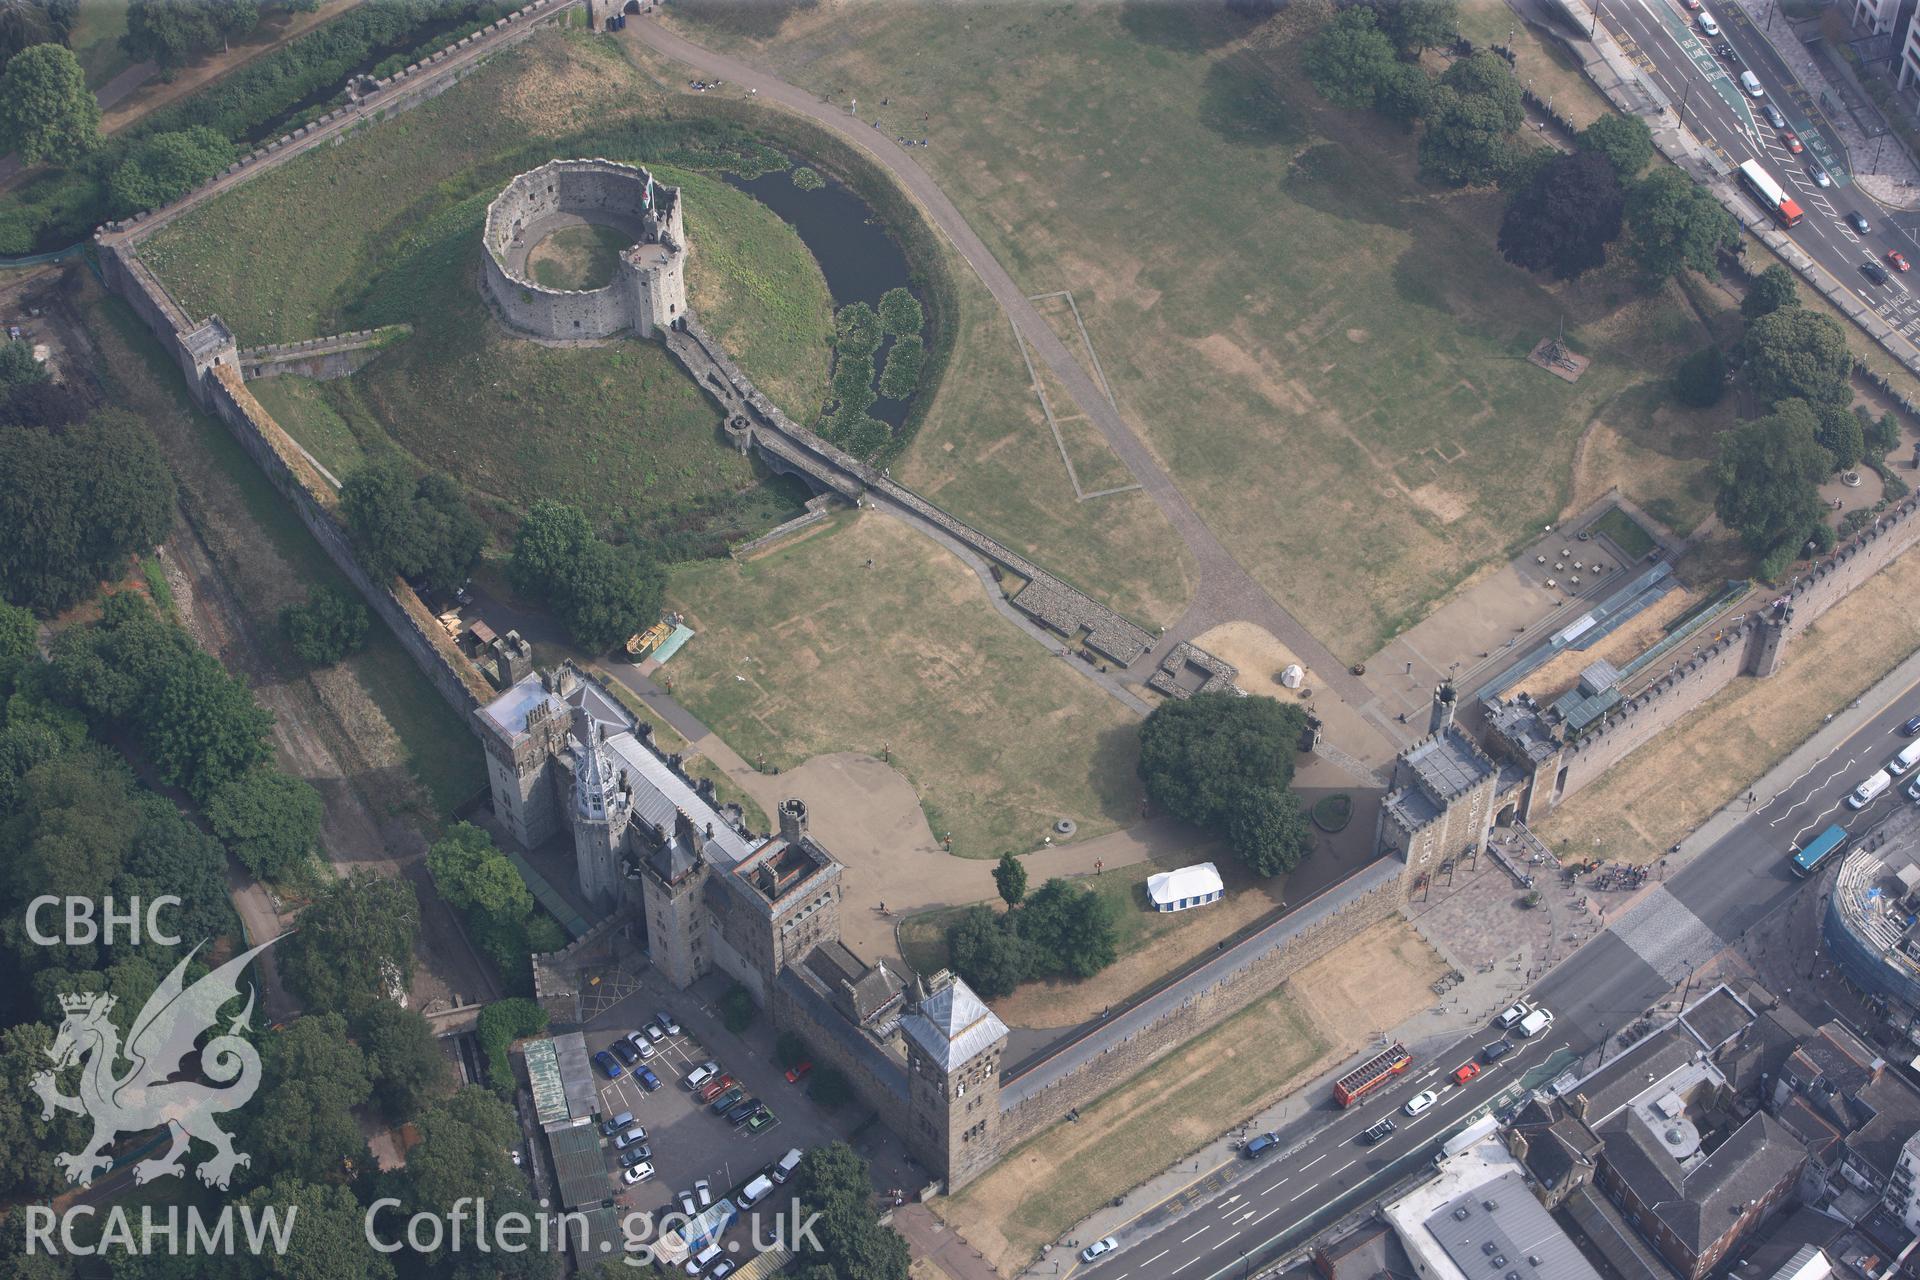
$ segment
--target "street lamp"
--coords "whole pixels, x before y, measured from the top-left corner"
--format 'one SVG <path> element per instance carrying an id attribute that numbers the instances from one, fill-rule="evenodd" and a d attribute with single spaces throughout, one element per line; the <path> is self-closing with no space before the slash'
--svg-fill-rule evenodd
<path id="1" fill-rule="evenodd" d="M 1593 19 L 1590 25 L 1589 36 L 1590 40 L 1594 38 L 1597 32 L 1597 26 L 1604 4 L 1604 0 L 1594 0 Z"/>

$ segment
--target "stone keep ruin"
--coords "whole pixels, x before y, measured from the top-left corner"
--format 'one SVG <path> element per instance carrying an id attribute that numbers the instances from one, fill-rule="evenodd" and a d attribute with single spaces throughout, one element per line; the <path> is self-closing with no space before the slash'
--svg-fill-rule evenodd
<path id="1" fill-rule="evenodd" d="M 683 227 L 680 189 L 658 186 L 647 169 L 600 159 L 556 160 L 517 176 L 488 207 L 484 231 L 486 289 L 499 315 L 511 327 L 539 339 L 558 342 L 605 339 L 630 332 L 644 338 L 672 326 L 686 314 L 685 267 L 688 249 Z M 586 290 L 555 289 L 533 282 L 527 271 L 529 254 L 552 232 L 581 223 L 612 227 L 632 236 L 633 243 L 621 252 L 615 280 L 601 288 Z"/>

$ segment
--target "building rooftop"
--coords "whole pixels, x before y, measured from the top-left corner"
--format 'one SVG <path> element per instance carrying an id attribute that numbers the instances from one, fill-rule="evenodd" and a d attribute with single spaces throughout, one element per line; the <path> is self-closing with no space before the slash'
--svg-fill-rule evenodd
<path id="1" fill-rule="evenodd" d="M 1626 1049 L 1617 1057 L 1564 1092 L 1564 1096 L 1575 1099 L 1584 1095 L 1587 1106 L 1584 1121 L 1595 1128 L 1666 1078 L 1704 1053 L 1692 1036 L 1677 1026 L 1670 1026 Z"/>
<path id="2" fill-rule="evenodd" d="M 951 1070 L 985 1051 L 1008 1035 L 1007 1027 L 970 989 L 963 980 L 955 977 L 948 986 L 920 1001 L 902 1021 L 902 1028 L 906 1035 L 944 1069 Z"/>
<path id="3" fill-rule="evenodd" d="M 1510 1171 L 1485 1184 L 1457 1196 L 1425 1219 L 1425 1229 L 1464 1277 L 1494 1276 L 1502 1280 L 1599 1280 L 1599 1274 L 1526 1187 L 1520 1173 Z"/>
<path id="4" fill-rule="evenodd" d="M 1680 1019 L 1709 1051 L 1717 1054 L 1728 1042 L 1738 1037 L 1756 1018 L 1754 1011 L 1723 983 L 1709 992 L 1684 1011 Z"/>
<path id="5" fill-rule="evenodd" d="M 1761 1112 L 1747 1119 L 1703 1159 L 1683 1165 L 1661 1148 L 1662 1138 L 1632 1114 L 1617 1116 L 1601 1127 L 1610 1168 L 1692 1253 L 1702 1253 L 1725 1233 L 1751 1203 L 1768 1195 L 1806 1160 L 1805 1150 L 1790 1132 L 1769 1116 Z"/>
<path id="6" fill-rule="evenodd" d="M 748 856 L 759 844 L 738 833 L 691 785 L 629 731 L 609 735 L 605 745 L 632 786 L 633 821 L 644 825 L 648 831 L 672 834 L 682 813 L 704 840 L 707 862 L 730 867 Z"/>
<path id="7" fill-rule="evenodd" d="M 1493 773 L 1491 764 L 1459 727 L 1450 726 L 1409 749 L 1404 757 L 1423 789 L 1438 803 L 1446 803 L 1464 794 Z"/>
<path id="8" fill-rule="evenodd" d="M 810 882 L 836 865 L 833 859 L 809 837 L 803 835 L 798 842 L 791 843 L 779 837 L 767 840 L 735 866 L 736 877 L 767 902 L 777 906 L 798 888 Z"/>
<path id="9" fill-rule="evenodd" d="M 546 1136 L 559 1186 L 559 1197 L 562 1208 L 570 1210 L 583 1206 L 598 1206 L 609 1194 L 607 1162 L 597 1129 L 589 1120 L 583 1119 L 565 1127 L 548 1130 Z"/>

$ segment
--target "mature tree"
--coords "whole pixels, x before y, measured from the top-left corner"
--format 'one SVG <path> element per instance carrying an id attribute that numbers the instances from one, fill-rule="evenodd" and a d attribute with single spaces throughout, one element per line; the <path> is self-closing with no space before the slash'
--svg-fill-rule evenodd
<path id="1" fill-rule="evenodd" d="M 1626 209 L 1631 255 L 1642 271 L 1654 280 L 1665 280 L 1688 268 L 1709 275 L 1715 273 L 1717 252 L 1738 242 L 1738 225 L 1709 193 L 1678 168 L 1660 166 L 1638 181 L 1629 191 Z"/>
<path id="2" fill-rule="evenodd" d="M 596 538 L 591 523 L 579 507 L 550 498 L 536 499 L 516 532 L 508 569 L 509 583 L 517 594 L 532 599 L 547 599 L 555 583 L 564 579 L 577 563 L 586 545 Z"/>
<path id="3" fill-rule="evenodd" d="M 42 44 L 66 45 L 78 10 L 78 0 L 0 0 L 0 71 L 4 69 L 11 59 L 27 48 Z"/>
<path id="4" fill-rule="evenodd" d="M 416 1121 L 421 1141 L 408 1155 L 407 1176 L 417 1204 L 443 1209 L 466 1197 L 484 1197 L 490 1202 L 524 1198 L 526 1183 L 506 1154 L 522 1140 L 512 1109 L 485 1090 L 468 1086 L 432 1103 Z"/>
<path id="5" fill-rule="evenodd" d="M 164 205 L 219 174 L 234 158 L 238 150 L 223 135 L 202 125 L 183 130 L 153 134 L 136 142 L 108 182 L 114 207 L 123 215 Z"/>
<path id="6" fill-rule="evenodd" d="M 127 31 L 121 41 L 123 49 L 136 60 L 151 60 L 171 69 L 217 46 L 225 48 L 230 39 L 250 31 L 259 19 L 255 0 L 131 0 L 127 12 Z"/>
<path id="7" fill-rule="evenodd" d="M 1219 692 L 1163 703 L 1146 719 L 1141 730 L 1139 772 L 1152 803 L 1177 817 L 1202 826 L 1224 823 L 1238 797 L 1251 788 L 1266 785 L 1285 787 L 1290 781 L 1306 716 L 1298 707 L 1264 697 L 1241 697 Z"/>
<path id="8" fill-rule="evenodd" d="M 993 876 L 999 895 L 1009 907 L 1017 906 L 1025 896 L 1028 878 L 1025 866 L 1016 855 L 1010 852 L 1004 852 L 994 868 Z"/>
<path id="9" fill-rule="evenodd" d="M 835 344 L 838 357 L 871 357 L 883 341 L 884 331 L 882 319 L 872 306 L 864 302 L 855 302 L 839 309 L 835 316 L 836 330 Z"/>
<path id="10" fill-rule="evenodd" d="M 1529 270 L 1546 272 L 1558 279 L 1570 279 L 1605 263 L 1607 246 L 1621 233 L 1624 194 L 1612 166 L 1605 157 L 1589 151 L 1558 156 L 1540 172 L 1534 183 L 1511 199 L 1499 232 L 1499 248 L 1508 261 Z"/>
<path id="11" fill-rule="evenodd" d="M 21 389 L 50 381 L 51 376 L 45 365 L 33 357 L 31 344 L 9 340 L 0 344 L 0 395 L 10 396 Z"/>
<path id="12" fill-rule="evenodd" d="M 419 1012 L 382 999 L 368 1005 L 352 1026 L 355 1037 L 365 1055 L 375 1098 L 388 1122 L 399 1123 L 413 1118 L 429 1100 L 444 1092 L 450 1078 L 447 1063 L 432 1029 Z"/>
<path id="13" fill-rule="evenodd" d="M 1791 273 L 1783 264 L 1775 263 L 1755 277 L 1741 303 L 1742 316 L 1749 322 L 1783 309 L 1799 307 L 1800 300 L 1796 283 Z"/>
<path id="14" fill-rule="evenodd" d="M 810 1214 L 819 1215 L 808 1244 L 798 1250 L 802 1276 L 810 1280 L 817 1272 L 830 1280 L 907 1280 L 911 1258 L 905 1242 L 895 1231 L 879 1222 L 871 1173 L 866 1161 L 845 1144 L 837 1141 L 808 1149 L 798 1166 L 791 1184 L 803 1218 Z"/>
<path id="15" fill-rule="evenodd" d="M 1832 470 L 1832 458 L 1816 439 L 1817 418 L 1813 409 L 1802 401 L 1788 401 L 1770 415 L 1744 423 L 1724 435 L 1715 474 L 1719 488 L 1715 510 L 1724 524 L 1738 533 L 1749 550 L 1762 555 L 1778 551 L 1795 554 L 1815 526 L 1824 522 L 1825 512 L 1817 488 Z"/>
<path id="16" fill-rule="evenodd" d="M 665 590 L 665 575 L 658 565 L 630 547 L 615 546 L 597 539 L 586 544 L 570 572 L 557 584 L 553 604 L 557 615 L 577 645 L 590 652 L 604 651 L 637 631 L 643 631 L 658 619 Z"/>
<path id="17" fill-rule="evenodd" d="M 84 713 L 90 723 L 104 732 L 134 727 L 145 700 L 170 669 L 187 661 L 195 646 L 182 629 L 159 616 L 142 595 L 124 591 L 106 598 L 100 620 L 91 627 L 70 627 L 59 634 L 53 642 L 49 686 L 53 695 Z"/>
<path id="18" fill-rule="evenodd" d="M 989 907 L 975 906 L 964 911 L 947 929 L 948 955 L 953 968 L 980 996 L 991 999 L 1008 994 L 1031 975 L 1031 954 L 1027 943 L 1010 929 L 1004 920 Z"/>
<path id="19" fill-rule="evenodd" d="M 831 384 L 832 393 L 842 410 L 849 412 L 863 412 L 870 407 L 877 397 L 872 385 L 874 377 L 874 363 L 870 354 L 842 351 L 835 361 Z"/>
<path id="20" fill-rule="evenodd" d="M 313 1182 L 345 1183 L 351 1176 L 350 1167 L 366 1164 L 366 1144 L 352 1112 L 372 1095 L 365 1054 L 349 1040 L 346 1020 L 336 1012 L 306 1015 L 263 1040 L 262 1104 L 248 1109 L 250 1120 L 246 1148 L 254 1157 L 253 1172 L 260 1177 L 281 1173 Z"/>
<path id="21" fill-rule="evenodd" d="M 148 757 L 166 782 L 184 787 L 198 803 L 207 804 L 222 787 L 270 758 L 268 735 L 274 717 L 253 698 L 245 682 L 227 672 L 214 657 L 196 648 L 189 648 L 177 664 L 166 669 L 143 701 L 138 735 Z"/>
<path id="22" fill-rule="evenodd" d="M 1454 61 L 1440 78 L 1440 85 L 1465 97 L 1481 99 L 1495 106 L 1504 132 L 1510 133 L 1520 128 L 1525 118 L 1523 86 L 1506 61 L 1490 51 L 1482 50 L 1467 57 Z"/>
<path id="23" fill-rule="evenodd" d="M 52 1119 L 44 1119 L 44 1104 L 31 1087 L 32 1078 L 50 1065 L 46 1053 L 52 1046 L 55 1034 L 49 1026 L 29 1022 L 0 1031 L 0 1193 L 11 1199 L 49 1197 L 68 1187 L 68 1181 L 53 1163 L 58 1152 L 78 1150 L 88 1128 L 85 1118 L 58 1111 Z M 72 1092 L 72 1079 L 62 1079 L 66 1092 Z M 6 1268 L 0 1272 L 14 1277 L 22 1273 Z M 18 1210 L 9 1216 L 16 1219 L 25 1216 Z"/>
<path id="24" fill-rule="evenodd" d="M 1580 132 L 1577 140 L 1580 148 L 1605 157 L 1621 181 L 1628 181 L 1636 177 L 1653 158 L 1654 148 L 1651 133 L 1644 121 L 1636 116 L 1616 113 L 1604 114 Z"/>
<path id="25" fill-rule="evenodd" d="M 1481 185 L 1497 182 L 1514 160 L 1516 151 L 1504 110 L 1498 101 L 1485 95 L 1462 93 L 1443 83 L 1435 89 L 1425 129 L 1418 148 L 1421 173 L 1430 180 L 1454 186 Z"/>
<path id="26" fill-rule="evenodd" d="M 1385 71 L 1377 84 L 1374 106 L 1377 111 L 1390 118 L 1409 124 L 1430 114 L 1433 105 L 1435 84 L 1431 76 L 1416 62 L 1397 62 Z"/>
<path id="27" fill-rule="evenodd" d="M 910 291 L 903 287 L 895 287 L 887 291 L 881 298 L 878 310 L 880 322 L 885 333 L 897 338 L 918 334 L 924 323 L 924 315 L 920 304 Z"/>
<path id="28" fill-rule="evenodd" d="M 1724 395 L 1726 384 L 1726 359 L 1717 344 L 1709 343 L 1683 360 L 1677 368 L 1674 381 L 1674 396 L 1684 405 L 1695 408 L 1708 408 L 1718 403 Z"/>
<path id="29" fill-rule="evenodd" d="M 895 400 L 904 400 L 917 388 L 924 359 L 924 345 L 917 333 L 896 338 L 888 353 L 878 387 L 881 396 Z"/>
<path id="30" fill-rule="evenodd" d="M 519 872 L 494 843 L 489 833 L 471 823 L 459 822 L 428 850 L 428 869 L 441 896 L 461 912 L 476 911 L 499 920 L 520 920 L 533 909 L 533 898 Z"/>
<path id="31" fill-rule="evenodd" d="M 26 772 L 16 798 L 16 815 L 0 832 L 0 867 L 7 878 L 9 897 L 23 908 L 29 899 L 44 894 L 62 898 L 100 899 L 108 893 L 139 830 L 132 778 L 124 763 L 107 750 L 96 746 L 53 759 Z"/>
<path id="32" fill-rule="evenodd" d="M 364 647 L 370 623 L 369 612 L 361 601 L 340 588 L 324 585 L 312 589 L 304 603 L 285 606 L 280 613 L 281 626 L 295 655 L 312 668 L 331 666 Z"/>
<path id="33" fill-rule="evenodd" d="M 1816 439 L 1831 456 L 1834 471 L 1850 471 L 1858 465 L 1865 452 L 1865 441 L 1861 419 L 1851 409 L 1831 404 L 1824 404 L 1814 407 L 1817 419 Z"/>
<path id="34" fill-rule="evenodd" d="M 1865 457 L 1881 458 L 1900 445 L 1902 436 L 1900 425 L 1890 411 L 1871 421 L 1863 421 Z M 1865 410 L 1859 410 L 1865 418 Z"/>
<path id="35" fill-rule="evenodd" d="M 387 998 L 391 984 L 405 987 L 412 977 L 414 941 L 419 927 L 418 903 L 406 881 L 358 870 L 326 887 L 298 916 L 298 929 L 276 947 L 280 975 L 308 1007 L 359 1013 L 370 1001 Z"/>
<path id="36" fill-rule="evenodd" d="M 238 921 L 231 904 L 226 883 L 227 859 L 218 842 L 183 817 L 174 802 L 151 792 L 141 792 L 136 801 L 137 833 L 113 887 L 116 899 L 129 900 L 136 897 L 148 901 L 169 894 L 180 898 L 180 905 L 166 916 L 169 927 L 190 945 L 220 937 L 237 935 Z"/>
<path id="37" fill-rule="evenodd" d="M 320 795 L 307 781 L 284 773 L 268 765 L 259 765 L 217 786 L 206 805 L 206 816 L 215 834 L 252 874 L 266 881 L 281 881 L 307 870 L 320 833 L 323 811 Z"/>
<path id="38" fill-rule="evenodd" d="M 0 602 L 0 700 L 12 693 L 18 673 L 37 661 L 37 622 L 26 609 Z"/>
<path id="39" fill-rule="evenodd" d="M 1035 964 L 1044 963 L 1051 972 L 1063 972 L 1077 978 L 1089 977 L 1113 963 L 1117 954 L 1113 903 L 1085 887 L 1064 879 L 1054 878 L 1042 884 L 1012 916 L 1015 929 L 1034 949 Z"/>
<path id="40" fill-rule="evenodd" d="M 1847 405 L 1852 399 L 1851 385 L 1852 359 L 1842 327 L 1828 315 L 1795 307 L 1773 312 L 1748 323 L 1744 339 L 1745 371 L 1748 384 L 1761 404 L 1772 405 L 1792 397 L 1817 405 Z"/>
<path id="41" fill-rule="evenodd" d="M 0 427 L 0 455 L 8 461 L 0 470 L 0 596 L 45 614 L 61 611 L 93 592 L 101 580 L 120 577 L 130 553 L 151 548 L 164 536 L 171 522 L 175 492 L 172 476 L 151 434 L 136 417 L 113 409 L 56 432 L 34 427 Z"/>
<path id="42" fill-rule="evenodd" d="M 1378 8 L 1380 24 L 1402 54 L 1417 55 L 1430 48 L 1452 44 L 1458 37 L 1458 7 L 1454 0 L 1388 0 Z"/>
<path id="43" fill-rule="evenodd" d="M 395 1266 L 387 1255 L 369 1246 L 365 1227 L 366 1212 L 348 1187 L 305 1181 L 290 1175 L 282 1175 L 244 1195 L 239 1204 L 257 1213 L 272 1209 L 294 1223 L 285 1251 L 273 1254 L 269 1264 L 250 1258 L 230 1273 L 231 1280 L 241 1280 L 242 1274 L 271 1275 L 276 1280 L 395 1280 Z M 382 1239 L 393 1238 L 386 1233 L 387 1222 L 381 1221 Z M 213 1280 L 229 1280 L 216 1269 Z"/>
<path id="44" fill-rule="evenodd" d="M 25 50 L 7 62 L 4 72 L 0 72 L 0 145 L 14 149 L 26 164 L 70 164 L 98 145 L 100 112 L 97 100 L 86 85 L 84 74 L 72 52 L 56 44 L 39 44 Z"/>
<path id="45" fill-rule="evenodd" d="M 348 476 L 341 493 L 343 511 L 369 569 L 377 575 L 397 574 L 435 588 L 451 588 L 464 582 L 485 541 L 485 530 L 467 507 L 452 479 L 434 472 L 416 479 L 406 462 L 395 454 L 367 463 Z"/>
<path id="46" fill-rule="evenodd" d="M 1238 856 L 1258 874 L 1269 876 L 1293 870 L 1313 850 L 1314 840 L 1311 826 L 1296 796 L 1284 788 L 1269 785 L 1252 788 L 1238 799 L 1228 820 L 1227 834 Z"/>
<path id="47" fill-rule="evenodd" d="M 1342 10 L 1306 43 L 1302 52 L 1302 66 L 1313 85 L 1329 101 L 1352 110 L 1373 107 L 1379 87 L 1397 60 L 1392 39 L 1379 28 L 1377 15 L 1370 7 L 1358 6 Z"/>

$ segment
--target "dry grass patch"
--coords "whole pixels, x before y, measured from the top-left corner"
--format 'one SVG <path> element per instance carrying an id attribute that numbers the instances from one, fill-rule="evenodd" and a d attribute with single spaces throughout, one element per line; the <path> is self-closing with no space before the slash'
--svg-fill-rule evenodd
<path id="1" fill-rule="evenodd" d="M 1301 972 L 1287 983 L 1089 1106 L 1081 1107 L 1079 1122 L 1060 1124 L 1020 1146 L 985 1177 L 933 1207 L 1006 1276 L 1018 1274 L 1048 1242 L 1115 1197 L 1307 1081 L 1425 1005 L 1426 985 L 1445 965 L 1403 920 L 1377 925 Z"/>
<path id="2" fill-rule="evenodd" d="M 1784 669 L 1767 680 L 1741 678 L 1561 806 L 1539 830 L 1553 846 L 1580 855 L 1647 863 L 1753 785 L 1753 781 L 1819 728 L 1828 712 L 1855 699 L 1920 646 L 1920 555 L 1908 553 L 1859 588 L 1788 645 Z"/>

